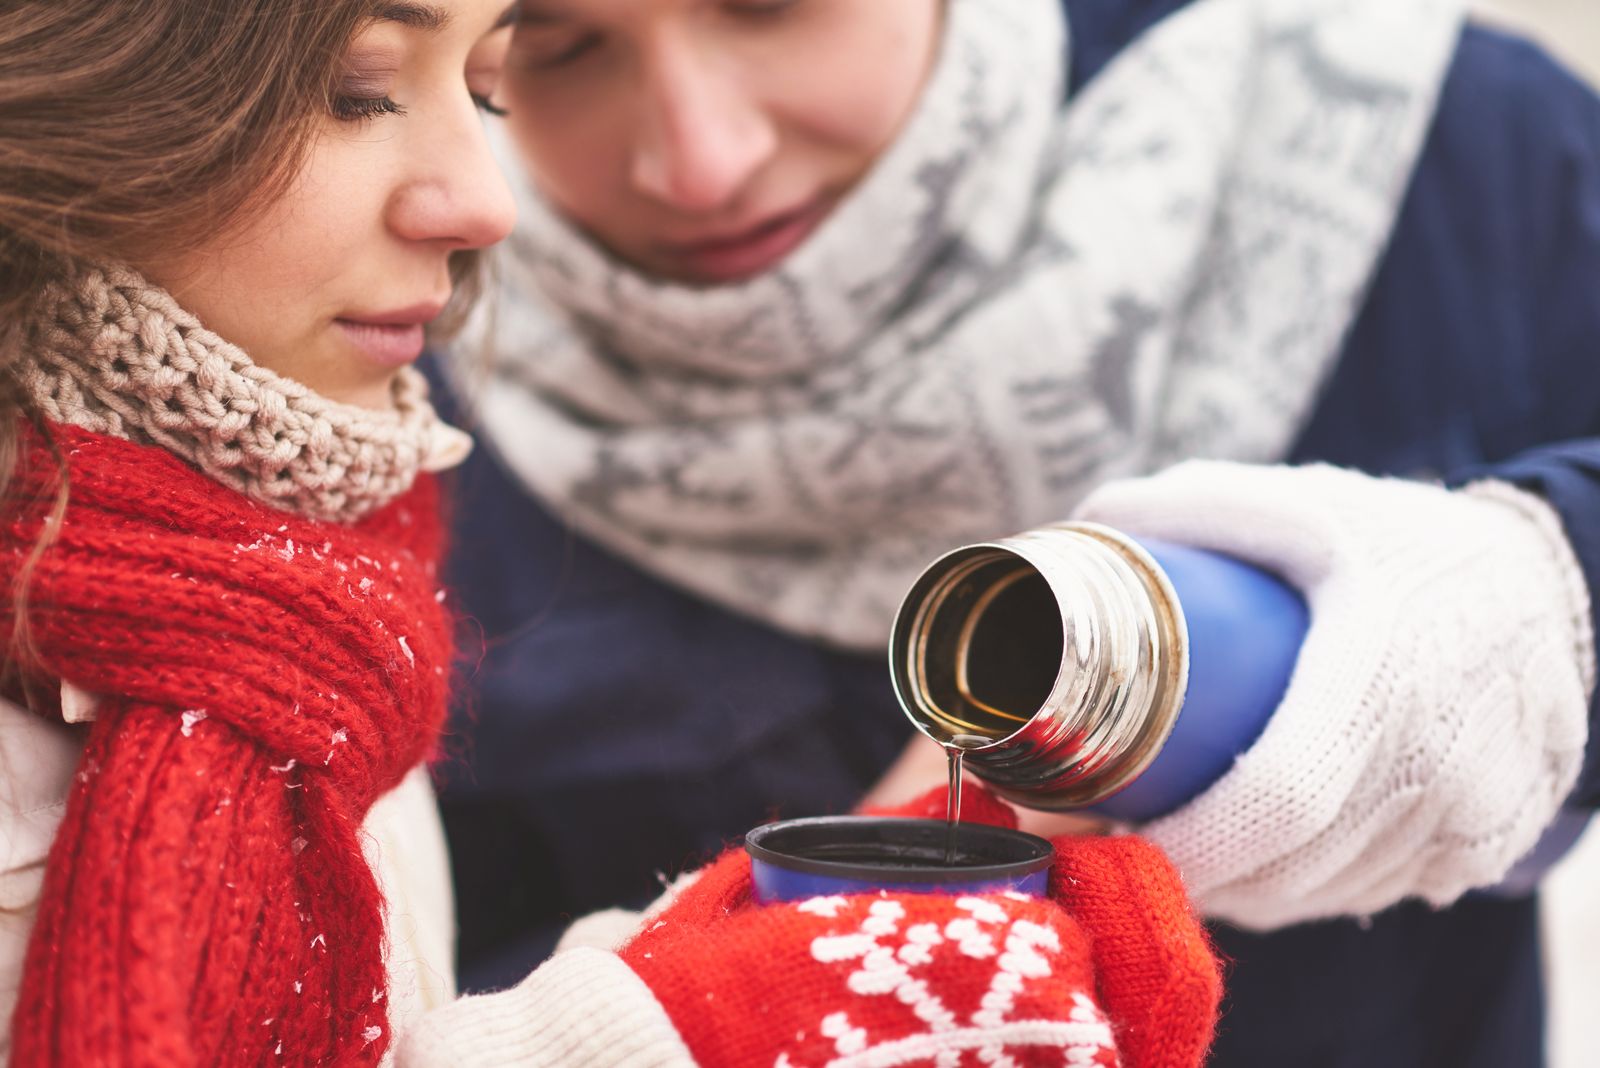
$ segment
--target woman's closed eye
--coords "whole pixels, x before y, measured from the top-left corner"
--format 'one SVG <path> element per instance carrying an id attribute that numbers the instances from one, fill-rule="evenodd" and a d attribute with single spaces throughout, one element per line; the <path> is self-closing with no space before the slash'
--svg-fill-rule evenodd
<path id="1" fill-rule="evenodd" d="M 386 115 L 403 115 L 406 109 L 395 101 L 390 94 L 396 82 L 398 61 L 388 55 L 373 54 L 349 59 L 344 73 L 337 85 L 331 101 L 331 109 L 335 118 L 345 122 L 364 122 Z"/>
<path id="2" fill-rule="evenodd" d="M 334 98 L 332 107 L 335 118 L 345 122 L 364 122 L 386 115 L 406 115 L 406 108 L 387 95 L 368 96 L 340 95 Z M 469 90 L 469 95 L 476 107 L 487 114 L 502 118 L 508 114 L 507 110 L 495 104 L 490 95 Z"/>
<path id="3" fill-rule="evenodd" d="M 369 96 L 347 95 L 342 94 L 335 97 L 332 104 L 333 113 L 338 120 L 346 122 L 362 122 L 371 120 L 387 114 L 404 115 L 406 110 L 387 95 Z"/>

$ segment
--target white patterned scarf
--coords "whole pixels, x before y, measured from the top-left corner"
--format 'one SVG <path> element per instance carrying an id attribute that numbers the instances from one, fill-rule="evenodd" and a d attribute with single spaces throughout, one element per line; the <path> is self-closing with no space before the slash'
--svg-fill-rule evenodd
<path id="1" fill-rule="evenodd" d="M 1195 456 L 1266 462 L 1283 457 L 1334 362 L 1393 226 L 1461 28 L 1455 0 L 1198 0 L 1144 34 L 1064 107 L 1065 28 L 1059 0 L 950 0 L 940 56 L 901 135 L 836 212 L 778 268 L 741 285 L 699 289 L 654 281 L 618 263 L 549 209 L 523 180 L 520 227 L 496 264 L 500 277 L 455 366 L 489 444 L 530 491 L 583 532 L 677 585 L 793 632 L 860 649 L 883 646 L 896 606 L 918 571 L 944 550 L 1063 517 L 1093 486 Z M 480 346 L 492 353 L 486 389 L 473 388 L 470 355 Z"/>

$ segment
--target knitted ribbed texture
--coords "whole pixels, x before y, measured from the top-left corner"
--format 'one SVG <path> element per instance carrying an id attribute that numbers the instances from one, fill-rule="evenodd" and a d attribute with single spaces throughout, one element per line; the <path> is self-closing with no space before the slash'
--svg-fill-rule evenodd
<path id="1" fill-rule="evenodd" d="M 358 844 L 358 828 L 371 803 L 428 753 L 443 717 L 449 638 L 433 572 L 440 534 L 431 479 L 353 528 L 287 515 L 246 500 L 160 449 L 67 427 L 51 427 L 68 467 L 72 498 L 57 540 L 41 560 L 31 592 L 36 639 L 48 672 L 103 697 L 50 859 L 12 1034 L 17 1065 L 372 1064 L 388 1046 L 379 890 Z M 54 461 L 31 430 L 17 481 L 23 512 L 0 531 L 0 575 L 9 589 L 54 489 Z"/>
<path id="2" fill-rule="evenodd" d="M 514 1065 L 524 1068 L 581 1068 L 597 1064 L 612 1068 L 691 1068 L 696 1063 L 649 988 L 612 953 L 590 947 L 558 953 L 517 986 L 497 993 L 464 998 L 431 1013 L 402 1036 L 397 1052 L 397 1068 L 485 1068 Z"/>
<path id="3" fill-rule="evenodd" d="M 1050 893 L 1091 935 L 1099 1001 L 1114 1024 L 1119 1049 L 1127 1068 L 1188 1068 L 1202 1064 L 1213 1035 L 1222 988 L 1221 974 L 1202 926 L 1195 919 L 1178 873 L 1157 846 L 1134 836 L 1102 837 L 1063 836 L 1054 840 L 1056 859 L 1050 877 Z"/>
<path id="4" fill-rule="evenodd" d="M 427 399 L 427 383 L 414 368 L 404 368 L 394 379 L 392 411 L 379 411 L 328 401 L 301 384 L 255 365 L 244 352 L 206 329 L 166 293 L 127 268 L 91 270 L 74 286 L 51 291 L 40 310 L 38 331 L 18 372 L 24 386 L 47 419 L 166 448 L 224 484 L 283 510 L 335 521 L 352 521 L 403 493 L 419 473 L 459 460 L 471 445 L 465 435 L 441 423 Z"/>

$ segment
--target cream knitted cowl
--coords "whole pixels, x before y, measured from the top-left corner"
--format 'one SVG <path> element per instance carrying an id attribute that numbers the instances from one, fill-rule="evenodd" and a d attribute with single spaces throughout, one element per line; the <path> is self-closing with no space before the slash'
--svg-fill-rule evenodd
<path id="1" fill-rule="evenodd" d="M 72 286 L 50 291 L 40 309 L 36 331 L 17 370 L 22 387 L 47 419 L 167 449 L 220 482 L 274 508 L 318 519 L 350 523 L 409 489 L 419 471 L 439 470 L 457 464 L 472 447 L 468 435 L 440 421 L 428 400 L 427 383 L 416 369 L 404 368 L 394 379 L 391 410 L 382 411 L 329 401 L 302 384 L 255 364 L 243 351 L 208 330 L 168 294 L 128 268 L 110 267 L 87 273 Z"/>

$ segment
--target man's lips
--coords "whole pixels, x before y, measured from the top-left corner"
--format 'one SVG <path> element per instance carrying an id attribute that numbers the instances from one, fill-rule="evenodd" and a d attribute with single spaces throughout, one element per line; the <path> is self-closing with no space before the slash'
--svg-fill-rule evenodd
<path id="1" fill-rule="evenodd" d="M 736 230 L 666 243 L 661 247 L 669 258 L 685 265 L 694 275 L 715 281 L 729 281 L 755 274 L 775 264 L 805 240 L 827 214 L 828 204 L 820 198 L 795 209 L 773 215 L 753 225 Z"/>

